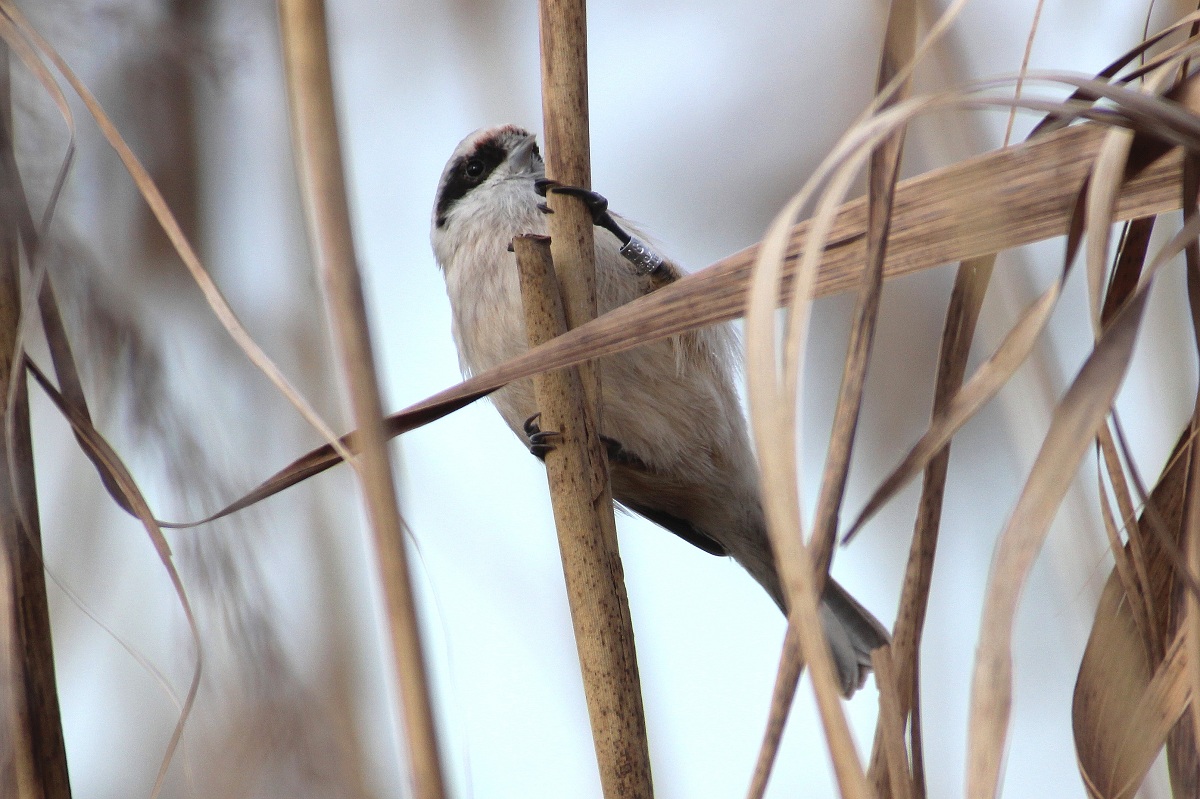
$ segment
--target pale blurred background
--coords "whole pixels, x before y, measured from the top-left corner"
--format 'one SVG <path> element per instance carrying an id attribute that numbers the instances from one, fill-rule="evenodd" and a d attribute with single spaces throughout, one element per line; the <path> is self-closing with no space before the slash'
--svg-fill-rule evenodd
<path id="1" fill-rule="evenodd" d="M 645 224 L 671 254 L 694 270 L 754 242 L 870 99 L 887 5 L 881 2 L 592 2 L 589 15 L 593 184 L 620 212 Z M 375 582 L 353 481 L 343 467 L 223 523 L 169 536 L 201 620 L 206 678 L 185 744 L 173 766 L 165 796 L 406 796 L 375 609 Z M 274 5 L 263 0 L 80 0 L 21 5 L 85 80 L 162 184 L 214 276 L 254 336 L 339 430 L 346 426 L 294 188 Z M 402 438 L 395 447 L 447 766 L 455 797 L 591 797 L 600 795 L 542 468 L 482 402 Z M 80 152 L 52 233 L 51 269 L 85 358 L 103 429 L 133 467 L 160 518 L 195 518 L 236 496 L 320 441 L 230 343 L 150 221 L 127 176 L 77 104 Z M 541 129 L 535 2 L 380 3 L 330 0 L 329 15 L 357 238 L 389 408 L 401 409 L 459 380 L 443 283 L 428 246 L 429 209 L 444 160 L 466 132 L 503 121 Z M 39 401 L 35 431 L 61 693 L 74 795 L 86 798 L 147 796 L 179 710 L 139 656 L 163 671 L 175 696 L 185 694 L 195 654 L 182 613 L 143 530 L 109 502 L 62 420 Z M 712 558 L 638 518 L 618 518 L 638 648 L 657 794 L 661 799 L 744 796 L 763 730 L 784 624 L 773 604 L 733 562 Z M 924 719 L 930 796 L 961 795 L 971 666 L 990 554 L 1060 394 L 1090 343 L 1081 278 L 1076 276 L 1038 355 L 956 440 L 922 662 Z M 1099 590 L 1110 568 L 1096 506 L 1094 462 L 1089 460 L 1061 512 L 1024 597 L 1016 636 L 1016 690 L 1004 788 L 1007 796 L 1082 796 L 1070 728 L 1071 691 Z M 952 267 L 888 284 L 846 508 L 854 511 L 925 426 Z M 1179 270 L 1166 275 L 1121 406 L 1151 481 L 1189 413 L 1195 378 Z M 922 91 L 1018 71 L 1035 5 L 1033 0 L 974 0 L 918 76 Z M 1093 74 L 1142 38 L 1146 2 L 1048 0 L 1030 65 Z M 891 626 L 918 493 L 910 488 L 835 558 L 834 575 Z M 813 498 L 836 396 L 852 298 L 817 303 L 804 417 L 805 490 Z M 974 351 L 977 362 L 1060 267 L 1061 241 L 1001 257 Z M 834 796 L 826 750 L 806 682 L 795 705 L 769 796 Z M 20 161 L 39 209 L 66 142 L 64 127 L 34 80 L 15 66 Z M 1000 145 L 1006 116 L 945 114 L 918 123 L 908 141 L 907 175 Z M 869 752 L 878 699 L 871 683 L 847 707 L 863 753 Z M 1187 12 L 1186 3 L 1158 3 L 1150 30 Z M 925 3 L 926 23 L 945 3 Z"/>

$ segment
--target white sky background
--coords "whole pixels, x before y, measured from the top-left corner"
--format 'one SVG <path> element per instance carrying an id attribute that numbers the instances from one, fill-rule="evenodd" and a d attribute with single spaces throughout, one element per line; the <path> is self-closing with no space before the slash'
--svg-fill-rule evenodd
<path id="1" fill-rule="evenodd" d="M 593 182 L 618 211 L 643 223 L 671 255 L 695 270 L 755 241 L 871 96 L 884 15 L 880 2 L 700 2 L 592 3 L 589 23 Z M 599 796 L 599 792 L 542 468 L 483 401 L 401 439 L 402 511 L 420 551 L 418 578 L 447 762 L 456 796 Z M 474 128 L 508 121 L 541 129 L 535 3 L 378 3 L 332 0 L 330 17 L 353 210 L 389 408 L 405 407 L 459 380 L 443 283 L 428 244 L 429 215 L 438 176 L 455 143 Z M 657 794 L 661 798 L 743 796 L 760 741 L 784 627 L 775 606 L 737 565 L 704 554 L 640 519 L 619 516 L 621 547 L 636 632 Z M 1075 278 L 1050 333 L 1051 343 L 956 440 L 924 648 L 923 703 L 930 796 L 961 795 L 969 685 L 983 590 L 992 548 L 1034 455 L 1056 396 L 1076 369 L 1088 340 L 1082 281 Z M 234 306 L 266 345 L 316 335 L 311 285 L 297 286 L 297 223 L 274 23 L 269 4 L 223 3 L 214 30 L 230 57 L 204 91 L 208 256 Z M 1016 689 L 1004 792 L 1012 796 L 1082 796 L 1070 728 L 1071 693 L 1095 598 L 1109 569 L 1094 506 L 1094 478 L 1083 477 L 1066 503 L 1024 596 L 1016 637 Z M 55 613 L 88 643 L 59 646 L 73 775 L 78 797 L 145 795 L 166 737 L 134 746 L 145 772 L 134 776 L 113 754 L 147 712 L 171 721 L 173 711 L 152 680 L 104 633 L 58 596 Z M 943 268 L 887 285 L 846 508 L 853 512 L 924 427 L 952 268 Z M 323 618 L 309 587 L 333 574 L 369 574 L 360 531 L 343 531 L 344 550 L 317 564 L 278 515 L 282 499 L 254 514 L 250 527 L 266 537 L 258 565 L 281 613 L 274 620 L 299 663 L 316 650 L 356 645 L 367 738 L 377 742 L 369 768 L 380 795 L 392 795 L 402 780 L 389 730 L 381 661 L 370 624 Z M 144 540 L 114 511 L 111 535 L 95 560 L 83 560 L 57 535 L 76 511 L 56 505 L 47 510 L 48 562 L 71 584 L 75 570 L 100 567 L 110 585 L 87 599 L 106 622 L 167 663 L 187 644 Z M 1194 381 L 1177 272 L 1159 294 L 1123 406 L 1152 476 L 1182 427 Z M 1049 1 L 1034 49 L 1032 67 L 1095 73 L 1142 37 L 1144 2 Z M 920 77 L 925 89 L 1017 71 L 1033 11 L 1032 0 L 975 0 Z M 917 493 L 909 489 L 837 556 L 833 574 L 889 625 L 897 602 Z M 808 497 L 814 496 L 836 394 L 852 299 L 839 297 L 817 303 L 806 386 L 803 459 Z M 792 715 L 769 796 L 833 796 L 828 760 L 806 682 Z M 1002 258 L 981 322 L 976 361 L 1059 267 L 1060 242 Z M 907 173 L 917 173 L 1000 144 L 1005 119 L 998 114 L 944 116 L 918 124 L 909 140 Z M 249 449 L 219 438 L 233 486 L 250 485 L 300 453 L 300 448 Z M 299 426 L 278 399 L 223 397 L 250 427 Z M 877 699 L 871 683 L 847 706 L 862 752 L 869 752 Z M 300 491 L 354 498 L 347 474 L 333 474 Z M 371 583 L 358 576 L 341 600 L 362 609 L 371 601 Z M 127 620 L 150 596 L 165 609 L 159 621 Z M 83 41 L 60 20 L 51 33 Z M 228 349 L 220 335 L 208 332 L 205 346 Z M 321 409 L 337 420 L 336 404 L 325 396 Z"/>

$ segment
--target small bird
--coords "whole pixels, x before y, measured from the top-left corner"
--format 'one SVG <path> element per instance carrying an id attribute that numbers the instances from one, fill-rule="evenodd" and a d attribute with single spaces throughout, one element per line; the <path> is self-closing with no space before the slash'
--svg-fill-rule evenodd
<path id="1" fill-rule="evenodd" d="M 696 330 L 599 360 L 603 437 L 608 446 L 613 494 L 616 502 L 713 555 L 734 557 L 786 613 L 786 606 L 767 536 L 755 461 L 734 383 L 736 337 L 729 324 Z M 444 275 L 452 310 L 452 330 L 463 371 L 468 375 L 482 372 L 526 351 L 527 343 L 517 269 L 509 244 L 517 234 L 547 234 L 543 194 L 561 190 L 584 198 L 601 228 L 595 238 L 597 303 L 602 314 L 678 278 L 684 273 L 671 261 L 661 258 L 627 221 L 607 211 L 607 202 L 597 194 L 547 181 L 535 136 L 515 125 L 506 125 L 473 132 L 458 145 L 443 171 L 436 195 L 431 228 L 432 249 Z M 870 652 L 888 641 L 887 629 L 831 578 L 822 598 L 821 618 L 836 664 L 843 694 L 848 697 L 862 686 L 871 667 Z M 498 389 L 491 398 L 507 424 L 536 454 L 544 453 L 546 438 L 535 425 L 537 411 L 531 379 Z"/>

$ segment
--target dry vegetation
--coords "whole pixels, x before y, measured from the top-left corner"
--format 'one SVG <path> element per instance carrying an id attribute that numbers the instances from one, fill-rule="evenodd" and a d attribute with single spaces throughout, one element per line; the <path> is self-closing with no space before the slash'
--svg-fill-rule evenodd
<path id="1" fill-rule="evenodd" d="M 924 797 L 927 753 L 922 745 L 918 663 L 952 439 L 1008 382 L 1040 340 L 1073 269 L 1084 269 L 1094 346 L 1055 409 L 1045 440 L 998 540 L 988 585 L 973 677 L 966 793 L 975 799 L 998 793 L 1012 705 L 1012 637 L 1020 595 L 1064 496 L 1090 452 L 1101 466 L 1098 499 L 1113 558 L 1075 686 L 1073 719 L 1079 769 L 1091 796 L 1132 797 L 1164 746 L 1175 796 L 1196 796 L 1200 783 L 1195 695 L 1200 688 L 1200 548 L 1200 449 L 1193 446 L 1200 405 L 1160 477 L 1139 474 L 1114 403 L 1125 378 L 1154 283 L 1182 259 L 1200 354 L 1200 170 L 1199 13 L 1187 16 L 1118 59 L 1098 78 L 1044 73 L 917 97 L 911 90 L 913 72 L 964 4 L 958 2 L 922 31 L 916 3 L 892 0 L 880 63 L 877 98 L 755 246 L 532 349 L 527 355 L 383 420 L 344 196 L 320 3 L 280 2 L 298 163 L 315 259 L 320 268 L 360 432 L 340 439 L 244 329 L 198 257 L 163 183 L 141 164 L 90 92 L 8 0 L 0 0 L 0 39 L 73 130 L 72 92 L 110 142 L 215 316 L 240 349 L 328 441 L 200 525 L 242 510 L 350 457 L 363 486 L 380 562 L 416 796 L 443 796 L 445 789 L 384 440 L 440 418 L 509 382 L 723 320 L 745 316 L 749 397 L 774 548 L 792 611 L 766 736 L 748 793 L 761 797 L 806 659 L 842 795 Z M 0 313 L 6 478 L 0 486 L 5 558 L 0 569 L 0 689 L 5 690 L 0 773 L 8 796 L 68 796 L 40 561 L 25 377 L 55 403 L 116 504 L 140 520 L 191 626 L 197 660 L 152 796 L 160 791 L 196 704 L 206 643 L 163 527 L 122 458 L 94 422 L 72 339 L 53 290 L 52 211 L 72 165 L 69 150 L 43 211 L 35 211 L 16 169 L 10 121 L 0 126 L 0 164 L 5 212 L 0 220 Z M 954 262 L 958 271 L 946 318 L 929 427 L 860 512 L 844 502 L 880 298 L 889 277 Z M 817 600 L 839 536 L 850 537 L 904 486 L 919 479 L 921 495 L 891 646 L 875 653 L 880 718 L 870 759 L 861 762 L 850 735 L 817 616 Z M 820 493 L 810 521 L 801 510 L 795 443 L 810 310 L 814 298 L 847 290 L 858 296 Z M 945 108 L 1022 109 L 1045 117 L 1028 141 L 911 180 L 898 180 L 908 124 Z M 1023 313 L 986 359 L 968 375 L 968 358 L 997 253 L 1053 236 L 1065 241 L 1060 275 Z M 598 677 L 590 669 L 588 691 L 634 691 L 608 728 L 593 716 L 602 781 L 611 797 L 650 793 L 645 741 L 635 672 Z M 207 730 L 206 764 L 234 761 L 222 784 L 206 784 L 204 793 L 241 796 L 255 779 L 277 779 L 283 766 L 229 744 L 268 725 L 276 736 L 303 699 L 262 693 L 229 730 Z M 364 794 L 352 732 L 346 732 L 336 753 L 307 763 L 327 793 Z M 543 52 L 583 71 L 585 47 Z M 547 116 L 562 120 L 571 102 L 547 88 Z M 327 725 L 347 731 L 354 721 L 334 706 Z M 847 203 L 847 193 L 865 172 L 868 196 Z M 544 2 L 543 15 L 566 15 L 572 4 Z M 629 617 L 617 585 L 613 625 Z M 574 592 L 572 611 L 589 614 L 587 596 Z M 17 100 L 0 84 L 4 115 Z M 291 751 L 316 752 L 323 742 L 312 739 Z M 595 536 L 614 535 L 598 521 Z M 273 658 L 269 641 L 256 655 Z"/>

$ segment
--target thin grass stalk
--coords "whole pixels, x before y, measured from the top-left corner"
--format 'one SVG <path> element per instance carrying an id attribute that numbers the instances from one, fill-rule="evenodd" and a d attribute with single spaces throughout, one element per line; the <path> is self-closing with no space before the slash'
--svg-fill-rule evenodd
<path id="1" fill-rule="evenodd" d="M 825 466 L 815 513 L 810 547 L 813 553 L 818 592 L 822 591 L 830 564 L 847 481 L 882 291 L 883 273 L 892 221 L 892 210 L 907 129 L 902 127 L 894 132 L 871 153 L 868 175 L 867 215 L 867 254 L 861 279 Z M 877 81 L 878 92 L 891 86 L 891 95 L 876 100 L 880 110 L 908 97 L 911 87 L 911 80 L 902 80 L 892 87 L 892 79 L 910 64 L 916 44 L 916 9 L 913 0 L 893 0 L 890 6 L 888 25 Z"/>
<path id="2" fill-rule="evenodd" d="M 623 615 L 613 592 L 593 578 L 612 567 L 615 553 L 609 546 L 605 517 L 611 518 L 611 503 L 603 507 L 594 501 L 590 461 L 603 457 L 601 437 L 585 415 L 583 383 L 576 368 L 536 375 L 533 386 L 542 429 L 556 432 L 553 450 L 544 455 L 565 579 L 603 791 L 606 797 L 651 797 L 652 787 L 645 724 L 636 664 L 629 661 L 633 649 L 622 647 L 628 615 Z M 566 331 L 566 318 L 546 237 L 521 236 L 514 239 L 529 346 L 536 346 Z"/>
<path id="3" fill-rule="evenodd" d="M 1098 496 L 1102 519 L 1114 562 L 1114 571 L 1122 587 L 1133 623 L 1139 634 L 1148 663 L 1162 659 L 1160 655 L 1156 655 L 1153 640 L 1157 634 L 1147 612 L 1146 583 L 1139 581 L 1139 574 L 1145 574 L 1145 563 L 1137 563 L 1138 558 L 1132 554 L 1132 543 L 1137 540 L 1136 520 L 1127 515 L 1120 509 L 1122 492 L 1128 499 L 1127 485 L 1116 485 L 1124 481 L 1124 475 L 1116 470 L 1120 466 L 1113 463 L 1116 453 L 1110 430 L 1106 423 L 1097 438 L 1098 459 L 1103 459 L 1104 469 L 1097 468 Z M 1130 547 L 1122 543 L 1116 517 L 1113 512 L 1104 480 L 1105 470 L 1114 486 L 1113 493 L 1117 495 L 1118 509 L 1128 526 Z"/>
<path id="4" fill-rule="evenodd" d="M 911 715 L 910 732 L 914 770 L 921 761 L 921 727 L 915 710 L 919 689 L 918 660 L 937 546 L 950 450 L 949 443 L 926 466 L 906 571 L 890 651 L 895 669 L 899 705 L 902 716 Z M 963 262 L 959 267 L 947 312 L 939 355 L 932 414 L 934 418 L 941 414 L 962 386 L 971 344 L 995 261 L 993 255 Z M 885 768 L 881 734 L 877 732 L 871 770 Z M 914 796 L 925 796 L 923 781 L 913 775 Z"/>
<path id="5" fill-rule="evenodd" d="M 3 419 L 5 434 L 0 442 L 0 553 L 10 598 L 2 603 L 9 611 L 0 623 L 1 641 L 11 682 L 0 687 L 13 700 L 6 718 L 0 719 L 9 729 L 0 738 L 11 742 L 12 774 L 0 774 L 16 799 L 68 799 L 71 795 L 56 684 L 51 629 L 43 566 L 26 380 L 12 373 L 24 363 L 18 346 L 21 317 L 18 195 L 13 189 L 17 181 L 11 110 L 11 91 L 8 46 L 0 42 L 0 408 L 12 417 Z"/>
<path id="6" fill-rule="evenodd" d="M 591 595 L 589 603 L 571 606 L 603 789 L 607 797 L 651 797 L 653 790 L 633 630 L 619 553 L 606 454 L 597 439 L 578 453 L 590 471 L 591 497 L 601 524 L 591 529 L 602 537 L 588 545 L 603 557 L 590 562 L 590 573 L 581 576 Z M 548 177 L 567 185 L 591 188 L 587 63 L 586 0 L 538 0 L 544 137 Z M 568 330 L 589 323 L 597 314 L 593 221 L 581 199 L 553 193 L 548 197 L 550 250 L 562 297 Z M 589 430 L 601 431 L 603 414 L 599 372 L 590 361 L 579 368 L 585 400 L 581 410 Z M 605 650 L 606 669 L 590 675 L 582 653 L 592 650 Z M 615 714 L 604 711 L 605 706 L 619 711 Z M 590 641 L 578 640 L 583 631 Z M 583 529 L 569 534 L 584 535 Z"/>
<path id="7" fill-rule="evenodd" d="M 887 768 L 873 769 L 869 777 L 872 781 L 876 797 L 890 797 L 894 799 L 914 799 L 914 789 L 904 733 L 905 715 L 899 701 L 901 689 L 897 683 L 893 664 L 897 661 L 889 647 L 883 647 L 872 652 L 872 661 L 880 697 L 880 708 L 877 727 L 877 751 L 882 751 L 886 760 Z"/>
<path id="8" fill-rule="evenodd" d="M 420 799 L 441 799 L 446 793 L 423 651 L 394 485 L 394 477 L 382 425 L 383 411 L 360 274 L 355 253 L 338 136 L 324 7 L 321 0 L 280 0 L 279 11 L 291 114 L 294 151 L 311 244 L 322 283 L 358 432 L 359 472 L 384 594 L 394 669 L 398 684 L 415 793 Z"/>
<path id="9" fill-rule="evenodd" d="M 789 623 L 787 628 L 772 693 L 772 700 L 764 733 L 747 793 L 747 799 L 762 799 L 765 793 L 799 683 L 799 679 L 804 666 L 804 661 L 800 648 L 798 627 Z"/>

